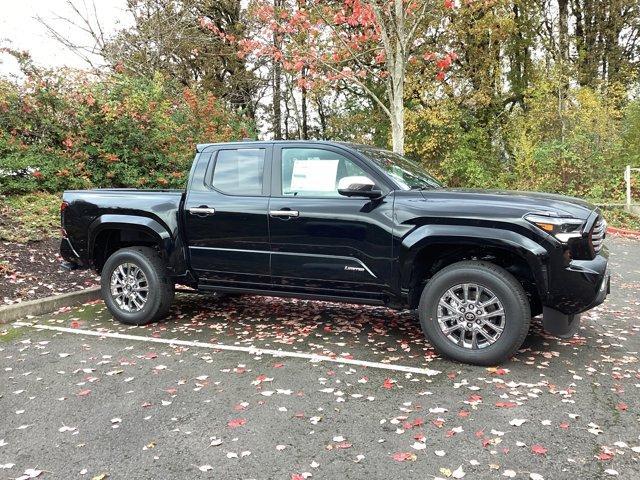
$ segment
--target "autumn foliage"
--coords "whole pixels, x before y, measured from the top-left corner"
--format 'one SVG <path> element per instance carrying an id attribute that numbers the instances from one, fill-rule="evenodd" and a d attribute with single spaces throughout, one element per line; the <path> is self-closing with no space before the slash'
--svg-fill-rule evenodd
<path id="1" fill-rule="evenodd" d="M 54 192 L 70 188 L 105 187 L 154 187 L 167 188 L 184 186 L 196 143 L 237 139 L 247 135 L 243 119 L 228 112 L 214 96 L 178 86 L 159 75 L 149 79 L 134 78 L 117 72 L 98 78 L 75 72 L 42 72 L 21 84 L 0 80 L 0 157 L 2 161 L 0 180 L 0 192 L 5 194 L 44 190 Z"/>

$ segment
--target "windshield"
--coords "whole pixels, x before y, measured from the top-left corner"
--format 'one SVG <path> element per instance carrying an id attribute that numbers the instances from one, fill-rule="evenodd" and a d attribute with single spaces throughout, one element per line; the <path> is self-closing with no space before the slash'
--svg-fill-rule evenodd
<path id="1" fill-rule="evenodd" d="M 396 153 L 380 149 L 360 147 L 354 147 L 359 151 L 371 159 L 391 177 L 403 190 L 420 189 L 430 189 L 441 188 L 442 184 L 428 174 L 417 164 Z"/>

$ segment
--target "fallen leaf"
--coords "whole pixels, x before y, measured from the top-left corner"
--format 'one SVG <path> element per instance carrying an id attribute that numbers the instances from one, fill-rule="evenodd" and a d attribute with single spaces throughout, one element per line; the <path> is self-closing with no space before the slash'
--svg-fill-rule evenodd
<path id="1" fill-rule="evenodd" d="M 546 448 L 539 444 L 533 444 L 531 448 L 532 452 L 539 455 L 544 455 L 546 454 L 548 450 Z"/>
<path id="2" fill-rule="evenodd" d="M 246 424 L 246 419 L 242 418 L 237 418 L 229 421 L 227 425 L 231 428 L 236 428 L 240 426 L 242 426 Z"/>
<path id="3" fill-rule="evenodd" d="M 416 455 L 410 452 L 398 452 L 394 454 L 393 454 L 392 458 L 396 461 L 400 462 L 409 461 L 414 461 L 418 458 L 417 457 Z"/>
<path id="4" fill-rule="evenodd" d="M 452 477 L 458 479 L 459 479 L 463 478 L 466 474 L 463 469 L 462 465 L 460 465 L 457 469 L 452 472 Z"/>

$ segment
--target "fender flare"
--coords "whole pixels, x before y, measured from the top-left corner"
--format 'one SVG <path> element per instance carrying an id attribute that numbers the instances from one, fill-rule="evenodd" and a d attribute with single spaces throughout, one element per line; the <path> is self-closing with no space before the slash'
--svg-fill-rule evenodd
<path id="1" fill-rule="evenodd" d="M 93 259 L 95 240 L 102 231 L 109 229 L 135 230 L 148 234 L 157 241 L 163 252 L 168 255 L 171 251 L 174 243 L 173 239 L 167 227 L 163 225 L 158 221 L 148 217 L 132 215 L 108 214 L 100 216 L 91 223 L 88 230 L 88 256 Z"/>
<path id="2" fill-rule="evenodd" d="M 419 253 L 431 245 L 452 245 L 476 247 L 492 247 L 507 251 L 516 255 L 526 261 L 533 274 L 539 294 L 544 298 L 548 290 L 547 272 L 545 262 L 549 254 L 545 248 L 531 239 L 519 233 L 509 230 L 475 226 L 453 225 L 423 225 L 415 229 L 402 239 L 399 255 L 399 264 L 402 290 L 409 290 L 415 259 Z"/>

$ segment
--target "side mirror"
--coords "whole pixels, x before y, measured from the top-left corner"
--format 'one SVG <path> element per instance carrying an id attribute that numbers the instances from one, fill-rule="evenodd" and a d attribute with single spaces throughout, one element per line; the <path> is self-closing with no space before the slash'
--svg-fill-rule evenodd
<path id="1" fill-rule="evenodd" d="M 350 177 L 345 177 L 339 180 L 338 185 L 338 194 L 349 197 L 364 197 L 373 199 L 381 197 L 382 193 L 380 189 L 376 187 L 375 183 L 367 177 L 363 176 L 348 176 Z"/>

